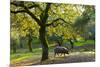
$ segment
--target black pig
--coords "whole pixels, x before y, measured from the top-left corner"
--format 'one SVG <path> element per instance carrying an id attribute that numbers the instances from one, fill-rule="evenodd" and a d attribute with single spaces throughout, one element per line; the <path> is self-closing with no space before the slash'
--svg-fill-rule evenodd
<path id="1" fill-rule="evenodd" d="M 58 46 L 55 48 L 54 49 L 54 57 L 57 55 L 62 54 L 60 55 L 64 54 L 65 57 L 65 54 L 69 54 L 68 49 L 64 47 Z"/>

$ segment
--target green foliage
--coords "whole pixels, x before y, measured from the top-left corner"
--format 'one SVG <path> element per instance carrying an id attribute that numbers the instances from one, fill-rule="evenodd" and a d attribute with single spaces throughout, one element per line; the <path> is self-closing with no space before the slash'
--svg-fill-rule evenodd
<path id="1" fill-rule="evenodd" d="M 81 8 L 82 10 L 81 6 L 77 5 L 73 5 L 67 4 L 68 5 L 64 4 L 57 4 L 53 3 L 51 6 L 51 8 L 48 13 L 49 16 L 48 19 L 47 23 L 50 23 L 57 18 L 60 18 L 58 17 L 62 18 L 69 23 L 72 23 L 75 19 L 76 17 L 81 15 Z M 23 37 L 24 37 L 28 34 L 31 33 L 27 30 L 32 29 L 32 33 L 33 31 L 32 35 L 36 37 L 37 37 L 39 36 L 38 29 L 39 31 L 39 27 L 35 21 L 28 15 L 23 13 L 20 13 L 15 16 L 18 18 L 13 18 L 13 16 L 11 16 L 13 21 L 13 19 L 16 19 L 12 22 L 10 23 L 13 25 L 19 25 L 16 27 L 20 29 L 21 30 L 17 30 L 18 34 Z M 65 37 L 63 38 L 70 38 L 70 33 L 73 33 L 71 32 L 70 31 L 71 28 L 70 27 L 68 31 L 67 23 L 65 23 L 62 21 L 57 21 L 57 23 L 61 23 L 63 24 L 58 24 L 58 26 L 54 28 L 52 27 L 48 27 L 48 32 L 47 32 L 51 37 L 53 33 L 56 33 L 58 37 L 59 36 L 60 36 L 64 34 Z M 36 3 L 28 2 L 24 2 L 24 4 L 28 7 L 34 4 L 35 5 L 41 6 L 40 7 L 43 11 L 46 5 L 45 3 Z M 33 11 L 31 12 L 36 15 L 36 17 L 40 19 L 39 16 L 41 15 L 42 18 L 44 16 L 40 13 L 44 12 L 42 11 L 38 8 L 34 8 L 29 11 Z M 22 10 L 20 9 L 16 7 L 16 9 L 12 4 L 11 6 L 11 10 Z M 13 27 L 14 26 L 10 27 L 13 28 Z M 14 27 L 16 30 L 15 26 Z M 20 35 L 19 33 L 20 31 Z M 66 26 L 63 26 L 64 25 Z"/>
<path id="2" fill-rule="evenodd" d="M 74 26 L 76 29 L 77 30 L 82 32 L 82 31 L 86 30 L 85 27 L 87 25 L 89 24 L 87 23 L 91 23 L 95 22 L 95 9 L 94 8 L 96 7 L 92 6 L 86 5 L 88 6 L 83 6 L 84 10 L 81 16 L 77 17 L 75 21 Z"/>
<path id="3" fill-rule="evenodd" d="M 89 40 L 85 41 L 79 41 L 74 43 L 75 46 L 79 46 L 88 45 L 94 45 L 95 43 L 95 41 L 93 40 Z"/>

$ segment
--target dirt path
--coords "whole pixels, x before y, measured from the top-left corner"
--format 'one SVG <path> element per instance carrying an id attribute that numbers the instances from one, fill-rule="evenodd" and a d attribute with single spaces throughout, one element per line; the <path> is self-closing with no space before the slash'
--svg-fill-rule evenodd
<path id="1" fill-rule="evenodd" d="M 72 52 L 74 53 L 69 53 L 71 54 L 64 56 L 66 57 L 62 56 L 58 56 L 54 58 L 52 53 L 51 55 L 50 53 L 50 59 L 45 61 L 45 62 L 40 63 L 40 59 L 39 61 L 40 58 L 36 59 L 35 60 L 31 58 L 23 61 L 15 64 L 11 64 L 11 67 L 25 66 L 27 65 L 28 66 L 36 65 L 45 64 L 52 64 L 65 63 L 69 63 L 82 62 L 91 62 L 95 61 L 95 52 Z"/>
<path id="2" fill-rule="evenodd" d="M 70 54 L 71 54 L 63 58 L 63 60 L 58 62 L 58 63 L 91 62 L 91 61 L 95 61 L 95 55 L 94 52 L 75 52 Z M 56 60 L 55 60 L 56 61 Z M 57 62 L 56 63 L 57 63 Z"/>

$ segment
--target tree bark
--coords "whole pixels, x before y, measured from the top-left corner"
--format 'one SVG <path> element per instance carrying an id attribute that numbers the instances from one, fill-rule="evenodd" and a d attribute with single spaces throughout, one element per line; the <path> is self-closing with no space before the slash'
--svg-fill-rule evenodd
<path id="1" fill-rule="evenodd" d="M 39 30 L 39 34 L 40 36 L 39 37 L 41 42 L 42 48 L 42 56 L 41 61 L 46 61 L 44 60 L 48 59 L 48 47 L 46 37 L 46 29 L 45 31 L 46 27 L 45 26 L 41 26 Z"/>

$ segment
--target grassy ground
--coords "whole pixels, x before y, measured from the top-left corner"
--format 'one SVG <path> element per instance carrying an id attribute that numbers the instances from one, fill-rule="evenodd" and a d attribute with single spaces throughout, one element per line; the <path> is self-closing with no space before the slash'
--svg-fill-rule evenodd
<path id="1" fill-rule="evenodd" d="M 11 58 L 10 59 L 12 64 L 15 63 L 25 60 L 25 59 L 33 58 L 34 57 L 34 58 L 39 58 L 41 56 L 41 49 L 39 48 L 38 49 L 33 49 L 33 52 L 28 52 L 28 50 L 27 49 L 20 49 L 17 51 L 17 53 L 14 54 L 11 54 Z M 24 51 L 24 52 L 21 52 L 21 51 Z M 20 51 L 20 52 L 19 52 Z"/>
<path id="2" fill-rule="evenodd" d="M 48 64 L 59 63 L 63 63 L 78 62 L 83 62 L 90 61 L 94 61 L 95 57 L 95 52 L 94 48 L 95 50 L 94 46 L 95 42 L 91 40 L 87 40 L 89 41 L 81 42 L 76 42 L 75 45 L 76 46 L 73 50 L 72 52 L 70 49 L 70 54 L 65 57 L 65 61 L 63 55 L 61 58 L 61 56 L 54 58 L 53 55 L 54 55 L 53 52 L 54 47 L 52 46 L 55 44 L 50 45 L 49 48 L 49 60 L 45 61 L 47 62 L 42 63 L 43 64 Z M 30 51 L 29 53 L 27 49 L 19 49 L 18 48 L 17 53 L 13 54 L 12 52 L 10 58 L 11 62 L 11 65 L 12 67 L 16 65 L 18 66 L 23 65 L 28 65 L 41 64 L 41 63 L 40 64 L 41 54 L 42 49 L 40 48 L 34 48 L 32 54 Z M 90 60 L 84 60 L 82 59 L 87 59 L 87 58 Z"/>
<path id="3" fill-rule="evenodd" d="M 95 41 L 93 40 L 86 40 L 88 41 L 83 41 L 75 42 L 74 45 L 77 46 L 81 46 L 89 44 L 93 45 L 94 43 L 95 45 Z"/>

